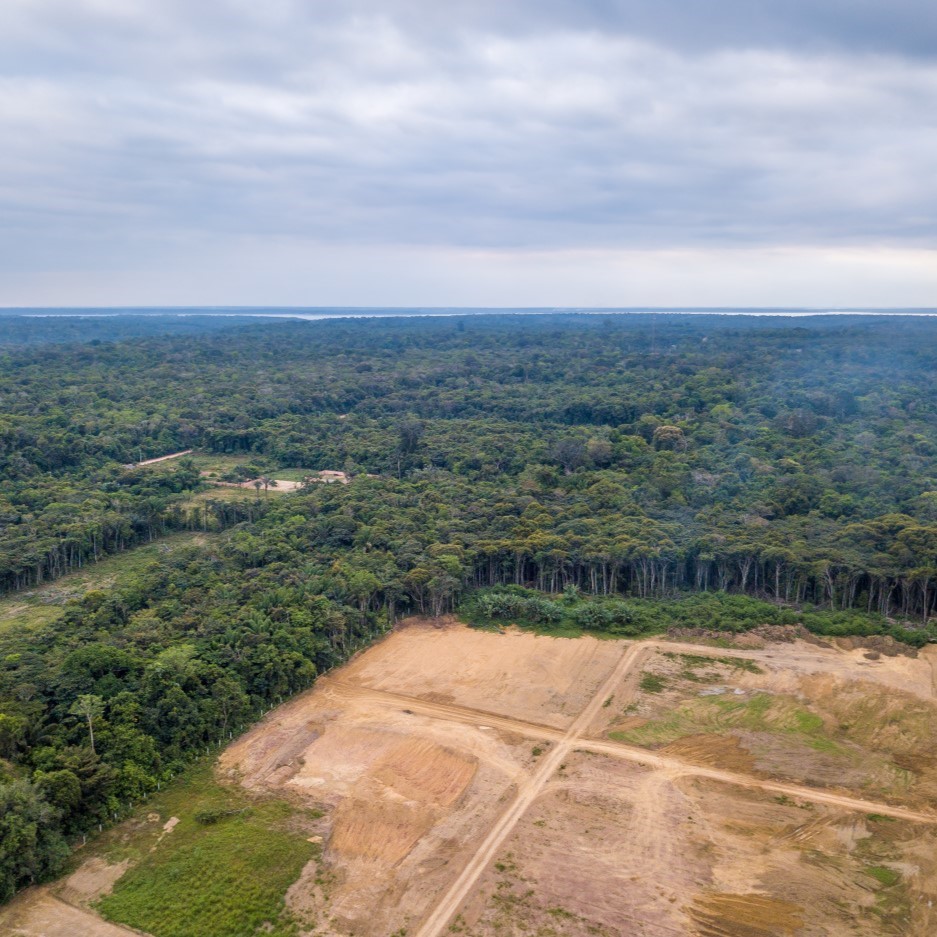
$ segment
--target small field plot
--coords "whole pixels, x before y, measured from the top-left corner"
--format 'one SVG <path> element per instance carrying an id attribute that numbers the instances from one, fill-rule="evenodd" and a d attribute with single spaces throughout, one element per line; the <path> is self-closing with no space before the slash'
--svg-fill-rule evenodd
<path id="1" fill-rule="evenodd" d="M 317 474 L 317 470 L 302 468 L 278 468 L 270 474 L 279 481 L 301 482 L 308 477 L 313 476 Z"/>
<path id="2" fill-rule="evenodd" d="M 682 898 L 683 909 L 693 923 L 692 933 L 708 937 L 760 934 L 821 934 L 827 937 L 924 937 L 937 932 L 937 828 L 875 815 L 857 813 L 697 778 L 682 778 L 675 783 L 693 807 L 694 835 L 712 861 L 708 876 L 696 891 Z"/>
<path id="3" fill-rule="evenodd" d="M 118 554 L 104 557 L 97 563 L 91 563 L 56 580 L 0 598 L 0 634 L 16 629 L 30 629 L 44 624 L 59 616 L 66 601 L 82 598 L 89 591 L 107 589 L 133 577 L 154 560 L 180 549 L 205 546 L 213 535 L 204 533 L 179 533 L 164 537 L 154 543 L 142 545 Z"/>
<path id="4" fill-rule="evenodd" d="M 344 670 L 342 679 L 361 685 L 441 703 L 497 713 L 558 728 L 567 727 L 588 702 L 622 655 L 622 642 L 602 641 L 589 637 L 574 639 L 545 637 L 511 630 L 501 634 L 481 631 L 453 622 L 444 627 L 415 623 L 391 635 Z"/>
<path id="5" fill-rule="evenodd" d="M 227 454 L 213 453 L 200 450 L 195 450 L 190 453 L 174 458 L 168 458 L 148 464 L 137 465 L 137 469 L 144 469 L 150 472 L 171 472 L 178 469 L 180 459 L 190 460 L 200 472 L 215 476 L 228 472 L 240 465 L 247 464 L 258 457 L 251 454 Z"/>
<path id="6" fill-rule="evenodd" d="M 937 803 L 937 705 L 914 695 L 873 682 L 820 672 L 797 672 L 763 656 L 730 656 L 681 650 L 661 650 L 646 660 L 636 678 L 637 692 L 628 706 L 606 708 L 604 730 L 608 737 L 632 745 L 646 747 L 687 762 L 818 786 L 849 790 L 864 797 L 923 807 Z"/>
<path id="7" fill-rule="evenodd" d="M 541 937 L 674 937 L 799 937 L 806 934 L 828 937 L 924 937 L 934 932 L 935 846 L 935 829 L 773 797 L 763 792 L 692 778 L 680 778 L 580 751 L 569 758 L 516 828 L 451 925 L 449 933 L 485 937 L 532 934 Z"/>
<path id="8" fill-rule="evenodd" d="M 188 937 L 195 934 L 228 937 L 259 933 L 289 937 L 301 921 L 284 906 L 282 895 L 307 864 L 321 854 L 321 848 L 312 841 L 320 827 L 320 813 L 268 797 L 250 796 L 235 787 L 218 785 L 209 766 L 202 766 L 170 793 L 153 799 L 151 812 L 124 827 L 123 836 L 111 836 L 109 855 L 114 860 L 132 860 L 132 866 L 115 884 L 112 891 L 96 903 L 104 917 L 160 937 Z"/>
<path id="9" fill-rule="evenodd" d="M 277 496 L 285 492 L 279 489 L 271 488 L 265 493 L 262 488 L 259 492 L 252 488 L 212 486 L 206 490 L 195 493 L 188 497 L 181 503 L 181 507 L 186 508 L 210 502 L 242 502 L 254 504 L 265 499 L 270 496 Z"/>
<path id="10" fill-rule="evenodd" d="M 691 828 L 686 797 L 660 774 L 634 764 L 618 762 L 596 754 L 576 752 L 567 759 L 519 823 L 455 919 L 451 933 L 483 937 L 506 935 L 593 935 L 598 936 L 691 934 L 677 897 L 694 893 L 698 882 L 706 879 L 709 865 L 686 831 Z"/>
<path id="11" fill-rule="evenodd" d="M 381 937 L 404 932 L 422 918 L 453 876 L 472 854 L 515 786 L 523 781 L 545 745 L 483 724 L 483 716 L 461 722 L 423 713 L 394 698 L 327 677 L 311 691 L 281 707 L 225 751 L 221 759 L 221 772 L 252 790 L 280 796 L 322 809 L 326 825 L 324 863 L 311 863 L 287 894 L 287 906 L 300 916 L 320 912 L 318 935 L 363 935 Z"/>
<path id="12" fill-rule="evenodd" d="M 265 795 L 247 793 L 236 785 L 218 784 L 211 764 L 203 763 L 193 767 L 171 787 L 152 797 L 143 810 L 74 853 L 72 873 L 58 883 L 24 892 L 0 911 L 0 934 L 16 937 L 131 937 L 142 932 L 157 937 L 243 937 L 263 934 L 269 937 L 296 937 L 300 928 L 314 928 L 315 917 L 286 908 L 283 895 L 304 870 L 321 858 L 322 812 Z"/>

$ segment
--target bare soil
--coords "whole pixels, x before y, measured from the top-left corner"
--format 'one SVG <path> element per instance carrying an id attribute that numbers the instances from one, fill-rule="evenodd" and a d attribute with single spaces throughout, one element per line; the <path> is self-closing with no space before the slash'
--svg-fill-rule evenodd
<path id="1" fill-rule="evenodd" d="M 313 690 L 275 710 L 258 726 L 227 749 L 220 758 L 220 770 L 250 788 L 279 791 L 326 809 L 329 824 L 326 840 L 327 871 L 313 866 L 306 871 L 306 888 L 295 888 L 288 898 L 297 911 L 309 908 L 309 896 L 317 890 L 330 911 L 320 922 L 319 934 L 360 934 L 384 937 L 424 915 L 456 868 L 465 861 L 536 760 L 529 738 L 487 725 L 483 713 L 461 724 L 418 713 L 419 699 L 410 704 L 369 692 L 360 677 L 373 671 L 372 654 L 386 660 L 399 647 L 404 666 L 412 665 L 423 636 L 431 648 L 422 647 L 429 686 L 444 686 L 451 660 L 426 653 L 436 646 L 436 629 L 416 626 L 390 636 L 333 677 L 322 678 Z"/>
<path id="2" fill-rule="evenodd" d="M 343 680 L 438 702 L 451 703 L 562 728 L 567 727 L 588 702 L 621 655 L 622 643 L 586 637 L 576 639 L 548 638 L 514 630 L 499 635 L 473 630 L 453 622 L 441 628 L 418 621 L 396 632 L 344 669 Z"/>
<path id="3" fill-rule="evenodd" d="M 91 912 L 67 903 L 57 898 L 46 888 L 35 888 L 19 896 L 5 908 L 0 908 L 0 933 L 7 937 L 137 937 L 139 932 L 107 922 Z"/>
<path id="4" fill-rule="evenodd" d="M 631 643 L 475 631 L 457 623 L 413 620 L 267 717 L 222 753 L 218 772 L 231 782 L 322 810 L 314 839 L 324 847 L 286 894 L 287 905 L 309 921 L 303 937 L 561 937 L 878 937 L 930 937 L 937 929 L 937 724 L 931 651 L 868 659 L 861 648 L 823 647 L 797 638 L 750 648 L 717 648 L 663 641 Z M 72 906 L 39 889 L 10 906 L 16 917 L 0 918 L 0 934 L 127 936 L 79 908 L 120 872 L 87 863 L 58 891 Z"/>
<path id="5" fill-rule="evenodd" d="M 937 830 L 781 798 L 697 778 L 680 778 L 588 753 L 577 753 L 538 798 L 461 910 L 452 932 L 481 937 L 508 935 L 594 935 L 734 937 L 780 937 L 785 934 L 818 937 L 925 937 L 936 923 L 931 904 L 937 895 Z M 884 887 L 869 870 L 894 872 L 898 881 Z"/>
<path id="6" fill-rule="evenodd" d="M 856 658 L 855 649 L 820 648 L 800 640 L 745 653 L 663 643 L 644 664 L 636 693 L 627 706 L 606 706 L 592 732 L 653 750 L 693 763 L 847 792 L 862 797 L 925 808 L 937 802 L 937 708 L 933 699 L 928 658 L 887 657 L 871 661 Z M 636 676 L 628 675 L 630 693 Z"/>
<path id="7" fill-rule="evenodd" d="M 149 459 L 134 463 L 134 467 L 148 466 L 183 457 L 192 453 L 193 449 L 189 449 L 177 452 L 154 458 Z"/>

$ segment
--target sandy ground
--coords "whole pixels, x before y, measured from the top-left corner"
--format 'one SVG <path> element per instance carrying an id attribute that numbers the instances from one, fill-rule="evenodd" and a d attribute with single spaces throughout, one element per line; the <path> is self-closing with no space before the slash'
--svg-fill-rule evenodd
<path id="1" fill-rule="evenodd" d="M 72 874 L 56 885 L 30 889 L 5 908 L 0 908 L 0 935 L 12 937 L 127 937 L 141 932 L 106 922 L 88 909 L 91 902 L 110 892 L 114 884 L 128 867 L 128 862 L 110 865 L 97 856 L 86 861 Z"/>
<path id="2" fill-rule="evenodd" d="M 735 656 L 752 659 L 777 674 L 778 689 L 786 674 L 791 686 L 799 675 L 821 673 L 849 681 L 863 680 L 906 692 L 928 700 L 937 699 L 937 646 L 926 647 L 914 658 L 901 655 L 869 660 L 862 649 L 844 650 L 796 640 L 791 642 L 772 644 L 763 649 L 739 650 L 702 647 L 698 645 L 664 641 L 654 643 L 662 649 L 718 656 Z"/>
<path id="3" fill-rule="evenodd" d="M 267 717 L 222 753 L 218 771 L 233 782 L 287 797 L 323 810 L 324 857 L 309 864 L 287 895 L 288 905 L 315 921 L 307 937 L 561 937 L 672 937 L 875 937 L 928 937 L 937 931 L 937 774 L 933 654 L 868 660 L 861 651 L 824 648 L 800 641 L 741 651 L 653 641 L 633 643 L 478 632 L 451 621 L 444 626 L 412 621 Z M 684 700 L 698 701 L 714 687 L 735 699 L 762 693 L 821 710 L 830 730 L 851 719 L 859 741 L 811 748 L 794 736 L 714 723 L 671 732 L 662 742 L 631 743 L 620 733 L 659 722 Z M 77 934 L 106 937 L 129 933 L 91 917 L 79 907 L 120 872 L 113 867 L 86 867 L 56 890 L 71 906 L 38 889 L 20 907 L 12 935 Z M 698 683 L 678 683 L 682 655 L 745 658 L 758 663 L 758 672 L 706 659 Z M 671 680 L 662 692 L 648 693 L 640 683 L 649 671 Z"/>
<path id="4" fill-rule="evenodd" d="M 162 462 L 179 458 L 190 454 L 194 451 L 191 449 L 186 450 L 134 463 L 134 467 L 138 467 L 161 463 Z"/>
<path id="5" fill-rule="evenodd" d="M 265 488 L 262 484 L 258 487 L 254 480 L 250 480 L 241 482 L 230 482 L 214 480 L 211 483 L 217 487 L 237 488 L 247 490 L 262 491 L 266 494 L 273 490 L 273 493 L 295 491 L 300 489 L 304 486 L 302 482 L 282 479 L 275 479 L 276 484 Z M 208 477 L 212 473 L 202 473 L 202 477 Z"/>
<path id="6" fill-rule="evenodd" d="M 283 791 L 326 809 L 330 824 L 327 840 L 328 882 L 323 887 L 321 870 L 312 864 L 290 895 L 291 904 L 307 913 L 325 900 L 329 915 L 320 917 L 318 934 L 361 934 L 384 937 L 423 917 L 454 872 L 468 861 L 475 847 L 519 785 L 523 785 L 537 759 L 527 736 L 487 724 L 490 720 L 477 714 L 460 724 L 419 712 L 420 701 L 369 691 L 355 681 L 372 669 L 371 654 L 385 657 L 402 646 L 404 661 L 412 661 L 419 634 L 433 642 L 437 632 L 429 627 L 397 632 L 335 676 L 321 679 L 313 690 L 274 711 L 258 726 L 227 749 L 220 759 L 221 770 L 250 788 Z M 449 667 L 447 659 L 430 657 L 424 664 L 434 685 L 442 685 L 443 676 L 428 660 Z"/>
<path id="7" fill-rule="evenodd" d="M 19 898 L 6 908 L 0 910 L 0 933 L 7 937 L 137 937 L 140 932 L 108 923 L 91 912 L 66 903 L 50 894 L 47 889 L 35 889 L 30 893 Z"/>
<path id="8" fill-rule="evenodd" d="M 665 773 L 587 753 L 576 753 L 547 785 L 459 911 L 457 932 L 482 937 L 501 935 L 588 935 L 643 937 L 772 937 L 789 934 L 816 937 L 877 937 L 884 934 L 923 937 L 934 932 L 933 900 L 937 897 L 937 831 L 933 827 L 875 822 L 852 812 L 777 799 L 760 793 L 695 778 L 671 778 Z M 891 868 L 903 875 L 903 885 L 884 890 L 866 870 L 870 866 Z"/>
<path id="9" fill-rule="evenodd" d="M 640 672 L 632 671 L 589 729 L 593 738 L 614 737 L 696 765 L 714 766 L 762 778 L 781 779 L 870 799 L 927 810 L 937 804 L 937 718 L 928 659 L 901 657 L 867 661 L 853 651 L 820 648 L 799 641 L 760 651 L 733 652 L 675 644 L 662 644 L 650 649 Z M 772 700 L 772 714 L 782 718 L 776 728 L 736 724 L 717 707 L 706 705 L 712 701 L 743 705 L 757 697 Z M 662 677 L 665 689 L 640 693 L 626 706 L 619 705 L 618 696 L 635 694 L 635 683 L 643 673 Z M 805 714 L 820 721 L 816 735 L 793 731 L 790 724 Z M 754 664 L 754 672 L 730 665 L 736 659 Z M 688 679 L 686 660 L 695 661 Z"/>
<path id="10" fill-rule="evenodd" d="M 602 680 L 608 676 L 622 652 L 622 643 L 586 637 L 578 639 L 551 639 L 517 631 L 497 635 L 454 625 L 442 628 L 417 623 L 395 633 L 343 669 L 343 681 L 444 703 L 451 703 L 561 728 L 567 727 L 590 700 Z"/>

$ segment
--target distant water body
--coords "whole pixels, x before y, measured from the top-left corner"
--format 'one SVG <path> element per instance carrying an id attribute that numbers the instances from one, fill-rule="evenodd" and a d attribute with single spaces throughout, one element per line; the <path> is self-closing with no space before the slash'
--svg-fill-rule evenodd
<path id="1" fill-rule="evenodd" d="M 54 317 L 190 316 L 273 318 L 316 320 L 336 318 L 424 317 L 496 315 L 553 315 L 557 314 L 606 315 L 703 315 L 777 317 L 801 317 L 842 315 L 865 316 L 937 316 L 937 308 L 853 308 L 689 307 L 377 307 L 133 307 L 0 307 L 0 316 Z"/>

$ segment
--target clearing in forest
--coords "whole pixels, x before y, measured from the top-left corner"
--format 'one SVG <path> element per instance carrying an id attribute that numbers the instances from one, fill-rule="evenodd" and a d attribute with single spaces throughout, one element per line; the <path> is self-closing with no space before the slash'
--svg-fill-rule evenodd
<path id="1" fill-rule="evenodd" d="M 267 717 L 221 753 L 215 781 L 158 808 L 183 818 L 171 836 L 129 831 L 108 856 L 132 860 L 101 908 L 111 919 L 169 937 L 182 911 L 223 893 L 231 903 L 247 898 L 211 879 L 236 859 L 246 869 L 274 868 L 286 903 L 266 931 L 325 937 L 556 935 L 759 937 L 808 935 L 924 937 L 937 931 L 937 835 L 933 651 L 887 658 L 798 640 L 742 650 L 654 641 L 631 642 L 549 638 L 511 630 L 501 634 L 413 620 Z M 204 830 L 189 816 L 201 797 L 231 805 Z M 191 868 L 199 855 L 215 857 L 197 881 L 173 871 Z M 19 916 L 15 933 L 37 937 L 43 930 Z M 252 898 L 259 916 L 275 906 L 270 894 Z M 203 937 L 229 934 L 207 916 Z"/>
<path id="2" fill-rule="evenodd" d="M 120 553 L 105 556 L 96 563 L 89 561 L 85 566 L 74 569 L 60 578 L 0 598 L 0 633 L 9 630 L 29 630 L 45 624 L 60 616 L 67 602 L 81 598 L 90 591 L 107 589 L 115 585 L 127 582 L 157 559 L 188 547 L 202 547 L 215 536 L 209 532 L 180 532 L 166 535 L 151 543 L 137 546 Z"/>

